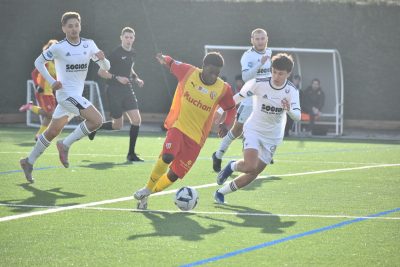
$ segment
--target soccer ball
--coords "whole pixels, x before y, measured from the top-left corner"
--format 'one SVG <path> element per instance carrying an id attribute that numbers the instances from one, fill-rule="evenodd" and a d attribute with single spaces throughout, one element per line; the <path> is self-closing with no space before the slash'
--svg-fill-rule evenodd
<path id="1" fill-rule="evenodd" d="M 198 202 L 198 194 L 197 190 L 191 187 L 182 187 L 177 191 L 175 195 L 174 202 L 179 209 L 183 211 L 188 211 L 194 209 Z"/>

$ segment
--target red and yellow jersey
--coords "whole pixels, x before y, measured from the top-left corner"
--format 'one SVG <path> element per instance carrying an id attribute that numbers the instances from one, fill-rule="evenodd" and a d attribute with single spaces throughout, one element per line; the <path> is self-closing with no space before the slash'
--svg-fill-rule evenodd
<path id="1" fill-rule="evenodd" d="M 214 113 L 217 107 L 220 106 L 225 110 L 229 110 L 233 109 L 234 114 L 235 103 L 233 99 L 232 92 L 229 84 L 225 83 L 222 79 L 218 78 L 216 82 L 212 85 L 205 85 L 200 78 L 202 70 L 191 65 L 175 61 L 170 57 L 166 56 L 165 59 L 170 69 L 171 73 L 177 77 L 178 83 L 170 110 L 164 124 L 167 129 L 174 127 L 178 129 L 201 146 L 203 146 L 212 126 Z"/>
<path id="2" fill-rule="evenodd" d="M 39 72 L 35 67 L 31 74 L 34 84 L 38 86 L 44 90 L 43 93 L 45 95 L 53 95 L 53 91 L 51 86 L 47 81 Z M 50 61 L 46 63 L 46 67 L 48 70 L 51 76 L 56 79 L 56 72 L 55 65 L 53 61 Z"/>

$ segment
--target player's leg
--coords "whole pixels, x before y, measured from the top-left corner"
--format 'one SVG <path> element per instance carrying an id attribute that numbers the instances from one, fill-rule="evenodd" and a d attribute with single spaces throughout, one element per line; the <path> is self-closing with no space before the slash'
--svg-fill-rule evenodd
<path id="1" fill-rule="evenodd" d="M 267 165 L 266 163 L 257 158 L 257 159 L 252 158 L 254 164 L 254 160 L 256 162 L 255 167 L 255 168 L 250 171 L 246 173 L 243 173 L 235 179 L 224 185 L 215 192 L 214 197 L 216 202 L 220 204 L 221 204 L 225 203 L 224 198 L 225 200 L 225 195 L 236 191 L 246 186 L 256 179 L 259 174 L 260 173 L 264 170 Z"/>
<path id="2" fill-rule="evenodd" d="M 225 168 L 229 168 L 233 171 L 239 171 L 244 173 L 230 182 L 226 184 L 222 187 L 216 191 L 214 196 L 217 203 L 224 203 L 224 195 L 235 191 L 246 186 L 252 182 L 265 168 L 271 161 L 274 153 L 276 149 L 276 145 L 268 143 L 264 138 L 264 137 L 250 131 L 244 133 L 245 136 L 243 141 L 244 145 L 243 159 L 236 162 L 233 162 Z"/>
<path id="3" fill-rule="evenodd" d="M 36 134 L 35 139 L 36 141 L 39 136 L 39 135 L 43 133 L 47 128 L 52 118 L 52 116 L 56 106 L 56 102 L 55 97 L 53 94 L 49 95 L 40 94 L 36 94 L 36 97 L 40 106 L 41 110 L 39 112 L 42 118 L 41 125 L 37 133 Z"/>
<path id="4" fill-rule="evenodd" d="M 24 172 L 26 178 L 29 182 L 33 182 L 34 180 L 32 176 L 33 166 L 35 162 L 40 156 L 49 146 L 51 142 L 55 137 L 59 135 L 63 128 L 68 122 L 69 118 L 65 111 L 61 107 L 57 107 L 56 112 L 57 112 L 57 116 L 51 120 L 49 126 L 45 132 L 39 136 L 37 141 L 33 148 L 28 157 L 20 160 L 20 164 Z"/>
<path id="5" fill-rule="evenodd" d="M 144 161 L 137 156 L 135 149 L 141 123 L 141 116 L 139 110 L 138 102 L 136 96 L 133 91 L 129 90 L 124 90 L 124 97 L 122 103 L 122 107 L 130 122 L 129 140 L 129 144 L 127 158 L 128 161 Z"/>
<path id="6" fill-rule="evenodd" d="M 180 149 L 182 144 L 182 133 L 175 128 L 170 128 L 167 132 L 162 151 L 155 165 L 152 170 L 148 181 L 145 187 L 142 188 L 134 193 L 134 199 L 140 200 L 146 197 L 151 194 L 154 187 L 159 180 L 167 171 L 169 164 L 174 160 Z"/>
<path id="7" fill-rule="evenodd" d="M 144 160 L 139 157 L 138 157 L 135 150 L 137 138 L 138 138 L 139 130 L 141 123 L 141 118 L 140 114 L 139 109 L 131 109 L 133 110 L 128 110 L 126 113 L 131 125 L 130 127 L 129 136 L 130 136 L 129 143 L 129 147 L 127 156 L 127 160 L 130 161 L 142 161 Z"/>
<path id="8" fill-rule="evenodd" d="M 213 168 L 215 172 L 219 172 L 221 169 L 221 165 L 223 156 L 227 151 L 232 142 L 242 134 L 243 130 L 243 125 L 244 123 L 250 115 L 252 111 L 252 106 L 240 105 L 237 114 L 236 119 L 233 126 L 226 136 L 222 139 L 219 147 L 217 151 L 213 153 L 212 157 L 213 161 Z"/>
<path id="9" fill-rule="evenodd" d="M 95 130 L 101 126 L 102 121 L 102 117 L 100 113 L 92 104 L 92 103 L 85 98 L 81 96 L 72 96 L 58 104 L 61 105 L 72 114 L 83 117 L 85 120 L 78 125 L 73 132 L 70 133 L 64 140 L 60 140 L 57 142 L 57 146 L 59 153 L 60 159 L 66 169 L 69 165 L 68 160 L 68 154 L 70 146 L 75 142 L 86 136 L 91 132 Z"/>
<path id="10" fill-rule="evenodd" d="M 118 130 L 122 129 L 123 125 L 123 114 L 124 110 L 123 108 L 124 96 L 122 93 L 121 89 L 119 87 L 113 88 L 115 87 L 106 87 L 106 92 L 107 98 L 109 103 L 110 115 L 112 119 L 113 120 L 109 121 L 102 122 L 102 125 L 96 130 L 91 132 L 88 136 L 89 140 L 93 140 L 97 134 L 97 130 Z"/>

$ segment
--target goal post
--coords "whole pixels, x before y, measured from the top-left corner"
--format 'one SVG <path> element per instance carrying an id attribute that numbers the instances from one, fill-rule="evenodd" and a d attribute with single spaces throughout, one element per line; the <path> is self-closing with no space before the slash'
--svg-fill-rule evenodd
<path id="1" fill-rule="evenodd" d="M 97 82 L 93 81 L 85 81 L 83 96 L 89 100 L 99 111 L 105 120 L 105 114 L 100 92 L 99 87 Z M 26 125 L 30 127 L 36 127 L 36 128 L 40 127 L 41 121 L 41 117 L 33 113 L 32 111 L 28 110 L 26 113 Z M 35 86 L 33 80 L 27 80 L 27 103 L 31 101 L 36 105 L 38 105 L 37 101 L 35 97 Z M 69 129 L 73 129 L 83 120 L 79 116 L 72 119 L 64 128 Z"/>
<path id="2" fill-rule="evenodd" d="M 344 91 L 343 82 L 343 71 L 340 53 L 335 49 L 290 48 L 274 47 L 270 47 L 273 53 L 286 52 L 292 55 L 295 61 L 295 65 L 292 74 L 299 74 L 302 78 L 302 90 L 311 84 L 312 79 L 317 78 L 321 81 L 321 85 L 325 95 L 325 104 L 322 110 L 322 114 L 320 119 L 314 123 L 325 125 L 329 128 L 329 134 L 338 135 L 343 135 L 343 95 Z M 252 47 L 248 46 L 211 45 L 204 45 L 205 53 L 212 51 L 218 51 L 223 55 L 225 63 L 220 75 L 226 78 L 227 82 L 234 85 L 234 78 L 237 74 L 241 74 L 240 60 L 243 52 Z M 299 130 L 302 122 L 298 122 L 295 128 L 295 134 L 299 134 Z"/>

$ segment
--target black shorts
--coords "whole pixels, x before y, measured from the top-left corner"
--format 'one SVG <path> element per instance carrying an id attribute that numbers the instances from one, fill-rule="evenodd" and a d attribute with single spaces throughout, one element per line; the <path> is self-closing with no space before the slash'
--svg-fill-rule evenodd
<path id="1" fill-rule="evenodd" d="M 110 115 L 113 119 L 117 119 L 122 117 L 123 113 L 127 111 L 132 110 L 138 109 L 138 104 L 136 96 L 134 92 L 128 87 L 110 87 L 110 85 L 107 89 L 107 96 L 109 101 Z"/>

